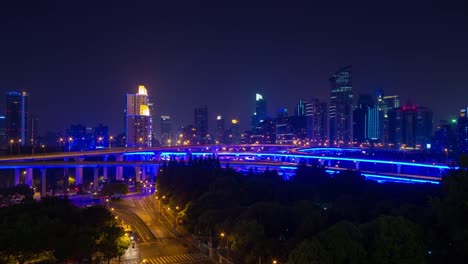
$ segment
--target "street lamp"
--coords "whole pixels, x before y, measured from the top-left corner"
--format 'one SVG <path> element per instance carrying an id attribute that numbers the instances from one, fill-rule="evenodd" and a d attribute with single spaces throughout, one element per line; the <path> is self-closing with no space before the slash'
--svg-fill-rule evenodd
<path id="1" fill-rule="evenodd" d="M 10 155 L 12 155 L 12 148 L 14 141 L 12 138 L 10 141 Z"/>
<path id="2" fill-rule="evenodd" d="M 229 242 L 228 235 L 225 233 L 223 232 L 220 234 L 223 239 L 226 238 L 226 243 L 225 245 L 226 249 L 227 257 L 229 260 Z"/>
<path id="3" fill-rule="evenodd" d="M 448 148 L 445 148 L 444 150 L 446 157 L 446 164 L 448 161 Z"/>
<path id="4" fill-rule="evenodd" d="M 59 138 L 59 152 L 61 152 L 61 145 L 63 141 L 63 138 Z"/>
<path id="5" fill-rule="evenodd" d="M 113 136 L 110 136 L 109 139 L 109 148 L 111 148 L 111 144 L 113 139 Z"/>
<path id="6" fill-rule="evenodd" d="M 105 200 L 107 204 L 107 208 L 109 209 L 109 202 L 110 202 L 108 198 L 105 199 L 107 200 Z"/>
<path id="7" fill-rule="evenodd" d="M 68 150 L 70 153 L 71 149 L 71 146 L 73 139 L 74 138 L 70 137 L 68 139 L 68 145 L 69 145 Z"/>
<path id="8" fill-rule="evenodd" d="M 21 147 L 21 143 L 22 141 L 20 138 L 18 141 L 18 155 L 20 155 L 21 148 L 20 150 Z"/>

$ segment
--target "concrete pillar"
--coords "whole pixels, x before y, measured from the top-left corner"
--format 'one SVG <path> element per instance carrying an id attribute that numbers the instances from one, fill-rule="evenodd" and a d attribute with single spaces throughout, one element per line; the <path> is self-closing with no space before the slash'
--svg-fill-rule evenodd
<path id="1" fill-rule="evenodd" d="M 106 182 L 108 179 L 108 169 L 107 167 L 103 167 L 103 178 Z M 107 161 L 108 160 L 108 156 L 104 156 L 104 161 Z"/>
<path id="2" fill-rule="evenodd" d="M 123 166 L 117 166 L 116 169 L 116 180 L 119 181 L 123 180 Z M 123 160 L 123 155 L 117 155 L 116 160 L 118 162 L 122 162 Z"/>
<path id="3" fill-rule="evenodd" d="M 359 170 L 359 166 L 360 164 L 359 163 L 361 162 L 355 162 L 355 164 L 356 168 L 355 166 L 356 170 Z"/>
<path id="4" fill-rule="evenodd" d="M 331 160 L 327 160 L 327 166 L 330 167 L 331 167 Z"/>
<path id="5" fill-rule="evenodd" d="M 20 184 L 20 170 L 19 168 L 15 168 L 14 171 L 14 184 L 15 186 L 19 184 Z"/>
<path id="6" fill-rule="evenodd" d="M 83 184 L 83 168 L 79 166 L 78 165 L 75 169 L 75 185 L 78 185 Z M 77 163 L 78 162 L 81 162 L 85 159 L 83 158 L 76 158 Z"/>
<path id="7" fill-rule="evenodd" d="M 397 173 L 400 174 L 401 174 L 401 164 L 397 164 Z"/>
<path id="8" fill-rule="evenodd" d="M 45 168 L 41 168 L 40 170 L 41 176 L 41 197 L 45 197 L 46 195 L 46 170 Z"/>
<path id="9" fill-rule="evenodd" d="M 68 189 L 69 183 L 69 168 L 64 168 L 64 175 L 65 187 L 66 185 Z"/>
<path id="10" fill-rule="evenodd" d="M 97 190 L 98 186 L 99 174 L 99 168 L 97 167 L 95 167 L 94 170 L 93 186 L 93 189 L 96 190 Z"/>
<path id="11" fill-rule="evenodd" d="M 140 182 L 141 180 L 141 167 L 137 166 L 135 166 L 135 180 L 136 182 Z"/>
<path id="12" fill-rule="evenodd" d="M 320 165 L 323 166 L 325 165 L 325 163 L 323 159 L 320 159 Z"/>
<path id="13" fill-rule="evenodd" d="M 75 170 L 75 185 L 78 185 L 83 184 L 83 168 L 81 167 L 76 167 Z"/>
<path id="14" fill-rule="evenodd" d="M 25 184 L 32 188 L 33 182 L 33 170 L 32 168 L 28 168 L 26 169 L 25 180 Z"/>
<path id="15" fill-rule="evenodd" d="M 141 172 L 141 180 L 144 181 L 146 180 L 146 167 L 142 167 Z"/>

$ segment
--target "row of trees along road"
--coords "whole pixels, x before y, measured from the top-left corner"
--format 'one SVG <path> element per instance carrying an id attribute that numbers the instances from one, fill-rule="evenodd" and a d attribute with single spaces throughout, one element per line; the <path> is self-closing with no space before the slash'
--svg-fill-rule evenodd
<path id="1" fill-rule="evenodd" d="M 215 246 L 225 247 L 229 245 L 230 257 L 237 263 L 258 263 L 260 259 L 269 264 L 274 258 L 283 263 L 464 263 L 468 257 L 468 161 L 464 156 L 460 163 L 460 169 L 448 172 L 440 185 L 418 184 L 379 183 L 367 180 L 356 171 L 344 171 L 330 177 L 322 167 L 300 164 L 293 179 L 289 181 L 283 181 L 276 171 L 268 170 L 264 172 L 243 175 L 229 168 L 222 168 L 218 160 L 210 158 L 203 159 L 191 158 L 186 161 L 173 160 L 163 164 L 157 177 L 158 197 L 166 197 L 162 201 L 166 206 L 182 208 L 177 217 L 192 234 L 206 241 L 213 240 Z M 225 238 L 219 236 L 222 232 L 226 234 Z"/>
<path id="2" fill-rule="evenodd" d="M 130 239 L 124 235 L 123 229 L 119 226 L 113 215 L 105 208 L 101 206 L 95 206 L 83 209 L 76 207 L 66 198 L 47 197 L 38 202 L 31 199 L 19 204 L 0 208 L 0 263 L 22 263 L 40 258 L 45 255 L 53 257 L 48 259 L 46 263 L 55 262 L 63 263 L 67 260 L 85 260 L 90 263 L 100 263 L 122 255 L 130 245 Z"/>

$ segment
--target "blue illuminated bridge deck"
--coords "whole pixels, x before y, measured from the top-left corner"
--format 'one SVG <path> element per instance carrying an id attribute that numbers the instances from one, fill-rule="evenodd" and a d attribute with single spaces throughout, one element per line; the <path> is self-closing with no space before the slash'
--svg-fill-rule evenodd
<path id="1" fill-rule="evenodd" d="M 274 169 L 282 176 L 287 179 L 293 176 L 298 164 L 316 164 L 322 166 L 331 174 L 344 170 L 359 170 L 366 178 L 382 182 L 391 181 L 411 183 L 429 183 L 438 184 L 443 176 L 450 170 L 458 168 L 443 164 L 414 162 L 395 160 L 374 159 L 366 155 L 364 150 L 356 148 L 343 149 L 337 148 L 298 148 L 294 146 L 278 145 L 231 145 L 221 146 L 217 145 L 201 146 L 167 147 L 158 147 L 141 149 L 113 148 L 83 152 L 67 152 L 5 157 L 0 158 L 0 169 L 37 168 L 75 168 L 92 167 L 97 168 L 134 166 L 132 167 L 158 166 L 164 161 L 173 158 L 186 160 L 191 156 L 213 156 L 219 158 L 222 164 L 227 165 L 240 171 Z"/>

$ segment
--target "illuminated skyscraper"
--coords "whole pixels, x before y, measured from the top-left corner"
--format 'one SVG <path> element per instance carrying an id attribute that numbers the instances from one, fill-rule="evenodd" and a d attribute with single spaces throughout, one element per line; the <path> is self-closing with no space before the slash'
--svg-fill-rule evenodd
<path id="1" fill-rule="evenodd" d="M 266 120 L 267 116 L 267 110 L 266 101 L 264 100 L 262 95 L 257 93 L 256 96 L 256 103 L 255 112 L 252 117 L 252 130 L 254 133 L 264 120 Z"/>
<path id="2" fill-rule="evenodd" d="M 225 140 L 225 132 L 224 119 L 221 117 L 223 116 L 218 115 L 216 119 L 216 127 L 215 138 L 217 142 L 223 144 Z"/>
<path id="3" fill-rule="evenodd" d="M 142 84 L 138 88 L 138 94 L 127 94 L 126 124 L 127 146 L 130 147 L 150 147 L 151 145 L 152 134 L 151 129 L 151 118 L 149 106 L 149 99 L 146 88 Z"/>
<path id="4" fill-rule="evenodd" d="M 209 136 L 208 131 L 208 113 L 207 106 L 203 106 L 205 107 L 196 108 L 194 112 L 195 124 L 196 133 L 197 137 L 198 144 L 206 144 Z"/>
<path id="5" fill-rule="evenodd" d="M 390 137 L 390 126 L 391 126 L 388 113 L 392 110 L 400 107 L 400 101 L 398 95 L 389 96 L 385 96 L 383 90 L 379 90 L 377 93 L 377 102 L 379 110 L 379 121 L 380 137 L 380 141 L 385 144 L 391 142 Z"/>
<path id="6" fill-rule="evenodd" d="M 172 121 L 169 115 L 164 115 L 162 116 L 161 117 L 161 136 L 160 140 L 161 145 L 171 145 L 172 143 L 172 135 L 171 137 L 172 129 Z"/>
<path id="7" fill-rule="evenodd" d="M 305 102 L 306 127 L 307 133 L 307 137 L 310 141 L 312 146 L 317 146 L 328 145 L 328 136 L 329 138 L 328 127 L 329 123 L 328 116 L 328 106 L 326 102 L 320 102 L 318 99 L 314 98 Z"/>
<path id="8" fill-rule="evenodd" d="M 14 140 L 16 144 L 20 143 L 22 145 L 29 144 L 27 139 L 28 133 L 28 120 L 29 116 L 28 109 L 28 96 L 26 92 L 8 92 L 6 95 L 6 134 L 9 141 Z"/>
<path id="9" fill-rule="evenodd" d="M 468 107 L 467 109 L 463 109 L 460 111 L 460 115 L 458 119 L 457 126 L 457 141 L 459 152 L 462 153 L 468 154 Z"/>
<path id="10" fill-rule="evenodd" d="M 352 106 L 353 102 L 352 83 L 352 76 L 351 65 L 338 70 L 330 79 L 331 88 L 330 99 L 329 117 L 330 119 L 330 145 L 339 146 L 344 146 L 351 145 L 353 141 L 353 121 Z"/>
<path id="11" fill-rule="evenodd" d="M 416 148 L 425 148 L 427 144 L 431 142 L 433 121 L 433 114 L 431 110 L 425 107 L 418 107 L 410 105 L 408 105 L 388 111 L 390 137 L 389 138 L 391 143 L 401 146 Z"/>

